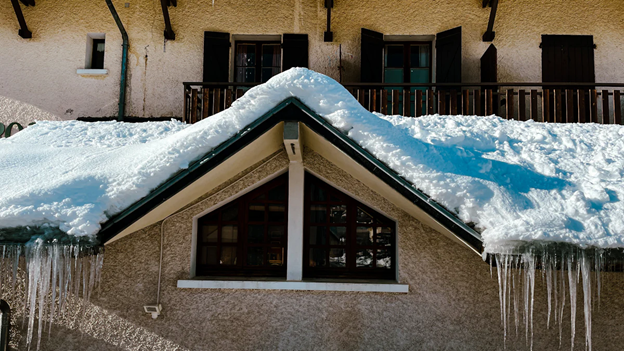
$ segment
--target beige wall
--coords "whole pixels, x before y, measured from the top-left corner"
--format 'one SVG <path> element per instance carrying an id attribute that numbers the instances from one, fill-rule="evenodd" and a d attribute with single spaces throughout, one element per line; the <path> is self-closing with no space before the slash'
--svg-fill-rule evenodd
<path id="1" fill-rule="evenodd" d="M 44 350 L 312 350 L 386 350 L 395 349 L 418 350 L 503 350 L 496 271 L 492 278 L 488 265 L 471 251 L 423 225 L 351 176 L 310 150 L 305 150 L 304 166 L 340 188 L 349 189 L 350 194 L 398 220 L 399 263 L 400 281 L 410 285 L 409 294 L 238 290 L 178 289 L 176 280 L 189 278 L 193 216 L 253 185 L 258 181 L 287 168 L 289 160 L 284 153 L 248 169 L 192 203 L 165 222 L 162 293 L 163 313 L 156 321 L 142 311 L 142 305 L 156 302 L 161 222 L 140 230 L 107 246 L 100 294 L 88 303 L 79 307 L 77 301 L 68 309 L 69 315 L 53 325 L 51 339 L 45 332 L 42 341 Z M 620 350 L 624 339 L 621 327 L 624 323 L 623 274 L 605 274 L 599 307 L 593 313 L 593 345 L 595 350 Z M 535 308 L 535 350 L 554 350 L 559 348 L 558 328 L 546 329 L 546 289 L 541 279 L 536 279 Z M 575 349 L 584 349 L 582 299 L 579 295 Z M 512 336 L 507 343 L 507 350 L 525 349 L 523 328 L 518 337 Z M 569 309 L 565 308 L 562 349 L 569 349 Z M 12 343 L 24 350 L 24 330 L 13 334 Z M 20 330 L 21 312 L 16 310 L 13 322 L 16 330 Z"/>
<path id="2" fill-rule="evenodd" d="M 338 0 L 332 13 L 333 43 L 322 43 L 326 14 L 322 0 L 291 0 L 257 1 L 215 0 L 213 6 L 211 0 L 181 0 L 176 8 L 170 7 L 170 16 L 177 40 L 164 42 L 164 24 L 159 0 L 135 1 L 113 1 L 130 37 L 127 116 L 180 116 L 182 112 L 182 81 L 201 81 L 203 54 L 203 31 L 222 31 L 234 34 L 263 34 L 308 33 L 310 41 L 310 68 L 338 79 L 338 45 L 342 44 L 344 72 L 343 82 L 359 81 L 359 54 L 360 28 L 364 27 L 390 35 L 431 35 L 458 26 L 463 26 L 463 81 L 478 82 L 480 76 L 479 59 L 489 44 L 480 40 L 487 26 L 490 10 L 481 8 L 481 0 L 426 0 L 404 1 Z M 0 3 L 0 121 L 43 119 L 71 119 L 81 116 L 114 116 L 117 110 L 121 52 L 121 37 L 104 1 L 49 1 L 40 1 L 33 7 L 22 7 L 29 28 L 33 33 L 33 39 L 22 39 L 17 35 L 18 25 L 9 0 Z M 624 82 L 624 2 L 613 0 L 549 0 L 536 3 L 532 0 L 504 1 L 500 3 L 495 25 L 499 81 L 541 81 L 541 34 L 593 34 L 595 43 L 596 81 L 601 82 Z M 87 33 L 106 33 L 105 67 L 110 71 L 107 77 L 80 77 L 75 70 L 84 67 Z"/>

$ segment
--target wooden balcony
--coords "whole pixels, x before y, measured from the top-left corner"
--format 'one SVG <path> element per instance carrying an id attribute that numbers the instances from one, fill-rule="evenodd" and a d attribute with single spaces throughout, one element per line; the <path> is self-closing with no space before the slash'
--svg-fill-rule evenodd
<path id="1" fill-rule="evenodd" d="M 624 83 L 508 83 L 410 84 L 348 83 L 344 85 L 367 110 L 384 114 L 417 117 L 430 114 L 498 115 L 504 118 L 524 121 L 530 119 L 540 122 L 622 124 L 622 110 L 624 106 L 621 97 Z M 224 83 L 184 82 L 184 111 L 183 120 L 188 123 L 194 123 L 226 109 L 248 89 L 259 83 Z"/>

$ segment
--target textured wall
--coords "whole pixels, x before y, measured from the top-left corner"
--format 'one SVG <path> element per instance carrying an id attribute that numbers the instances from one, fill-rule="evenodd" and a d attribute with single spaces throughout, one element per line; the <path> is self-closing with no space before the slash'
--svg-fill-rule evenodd
<path id="1" fill-rule="evenodd" d="M 359 54 L 360 28 L 364 27 L 391 35 L 431 35 L 458 26 L 463 26 L 463 79 L 467 82 L 479 82 L 479 59 L 489 44 L 480 40 L 487 26 L 490 10 L 481 8 L 481 0 L 390 0 L 386 1 L 360 0 L 337 0 L 332 16 L 333 43 L 321 42 L 327 16 L 321 0 L 238 1 L 234 0 L 185 0 L 169 10 L 176 40 L 165 42 L 163 37 L 164 25 L 159 0 L 132 1 L 113 1 L 128 32 L 130 40 L 127 114 L 135 116 L 180 116 L 182 112 L 182 82 L 202 80 L 203 30 L 222 31 L 234 34 L 262 34 L 307 33 L 310 39 L 310 68 L 338 79 L 338 45 L 342 44 L 344 73 L 342 81 L 353 82 L 359 79 Z M 33 33 L 33 39 L 22 39 L 17 34 L 18 24 L 9 1 L 0 1 L 0 97 L 31 106 L 30 116 L 16 116 L 19 106 L 0 108 L 0 121 L 56 118 L 70 119 L 82 116 L 113 116 L 117 112 L 121 50 L 121 37 L 104 1 L 59 1 L 41 0 L 33 7 L 22 7 L 29 28 Z M 499 81 L 541 81 L 541 34 L 594 34 L 596 67 L 596 80 L 600 82 L 624 82 L 624 44 L 620 37 L 624 31 L 624 2 L 613 0 L 549 0 L 536 3 L 532 0 L 501 1 L 495 26 L 496 38 L 494 43 L 499 49 Z M 80 77 L 75 70 L 84 67 L 87 33 L 106 33 L 105 67 L 110 71 L 107 77 Z"/>
<path id="2" fill-rule="evenodd" d="M 503 350 L 496 271 L 492 277 L 488 266 L 477 255 L 418 222 L 352 177 L 313 152 L 306 150 L 304 156 L 305 166 L 361 200 L 398 219 L 400 281 L 411 285 L 409 294 L 189 289 L 176 288 L 177 280 L 189 278 L 192 217 L 269 176 L 287 168 L 288 160 L 283 152 L 273 156 L 235 177 L 165 221 L 162 295 L 163 315 L 155 321 L 141 309 L 144 304 L 154 303 L 156 298 L 161 222 L 107 245 L 100 295 L 80 309 L 74 304 L 68 317 L 54 324 L 50 338 L 44 333 L 42 350 L 254 350 L 378 350 L 382 349 L 429 350 Z M 624 323 L 623 274 L 606 274 L 601 300 L 594 313 L 593 340 L 595 350 L 620 350 L 624 339 L 621 327 Z M 535 309 L 535 350 L 552 350 L 560 348 L 558 328 L 546 329 L 546 294 L 542 279 L 536 279 Z M 584 349 L 582 304 L 580 295 L 577 322 L 576 349 Z M 511 336 L 507 343 L 507 350 L 525 349 L 523 329 L 519 337 Z M 562 349 L 570 349 L 569 322 L 563 328 Z M 24 350 L 23 337 L 13 339 Z M 19 328 L 20 317 L 17 311 L 15 327 Z M 563 320 L 570 321 L 568 308 Z M 80 319 L 80 311 L 86 316 Z"/>

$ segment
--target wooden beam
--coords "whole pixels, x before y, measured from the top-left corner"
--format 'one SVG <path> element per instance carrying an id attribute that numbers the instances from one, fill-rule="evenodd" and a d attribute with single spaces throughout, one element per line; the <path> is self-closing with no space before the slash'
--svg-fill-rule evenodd
<path id="1" fill-rule="evenodd" d="M 333 8 L 334 4 L 333 5 L 334 0 L 325 0 L 325 6 L 327 10 L 327 29 L 324 33 L 324 42 L 332 42 L 333 40 L 333 33 L 331 30 L 331 9 Z"/>
<path id="2" fill-rule="evenodd" d="M 35 0 L 19 0 L 26 6 L 35 6 Z"/>
<path id="3" fill-rule="evenodd" d="M 490 5 L 491 1 L 492 0 L 483 0 L 482 3 L 482 8 L 485 8 L 486 6 Z"/>
<path id="4" fill-rule="evenodd" d="M 176 0 L 161 0 L 161 6 L 162 8 L 165 25 L 164 37 L 168 40 L 175 40 L 175 34 L 173 30 L 172 29 L 170 18 L 168 10 L 168 6 L 173 3 L 173 4 L 177 5 L 177 4 Z"/>
<path id="5" fill-rule="evenodd" d="M 496 15 L 498 4 L 498 0 L 491 0 L 490 4 L 491 6 L 491 11 L 490 15 L 487 29 L 482 38 L 484 42 L 489 42 L 493 41 L 495 37 L 495 33 L 493 30 Z"/>
<path id="6" fill-rule="evenodd" d="M 21 37 L 25 39 L 29 39 L 32 38 L 32 32 L 28 29 L 18 0 L 11 0 L 13 7 L 19 23 L 20 27 L 18 31 L 18 33 Z M 33 0 L 32 4 L 34 5 L 34 0 Z"/>

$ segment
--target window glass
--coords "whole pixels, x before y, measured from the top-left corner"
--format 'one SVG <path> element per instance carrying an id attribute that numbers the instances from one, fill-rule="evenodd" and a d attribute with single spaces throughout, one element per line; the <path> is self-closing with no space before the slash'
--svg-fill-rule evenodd
<path id="1" fill-rule="evenodd" d="M 287 243 L 287 175 L 283 175 L 234 201 L 198 219 L 198 240 L 196 270 L 198 276 L 206 275 L 221 276 L 285 276 L 285 262 Z"/>
<path id="2" fill-rule="evenodd" d="M 237 42 L 235 56 L 235 81 L 240 82 L 265 82 L 275 75 L 281 72 L 281 47 L 279 42 Z"/>
<path id="3" fill-rule="evenodd" d="M 384 77 L 384 83 L 431 83 L 431 42 L 404 42 L 402 43 L 393 43 L 385 46 Z M 392 104 L 392 91 L 397 90 L 400 92 L 399 97 L 399 111 L 403 111 L 403 90 L 409 88 L 395 87 L 388 87 L 388 104 Z M 415 101 L 415 90 L 425 91 L 426 87 L 410 87 L 410 113 L 414 115 Z M 423 103 L 423 110 L 421 114 L 425 113 L 426 105 Z M 423 94 L 423 102 L 426 101 L 426 94 Z"/>
<path id="4" fill-rule="evenodd" d="M 304 233 L 304 277 L 323 278 L 386 279 L 397 279 L 394 271 L 395 239 L 394 222 L 318 179 L 310 174 L 306 174 L 305 184 L 306 190 L 305 205 L 306 209 L 304 221 L 307 227 Z"/>

